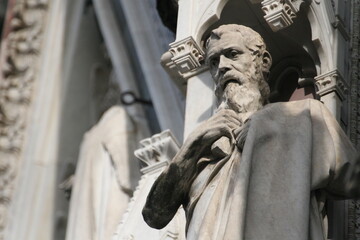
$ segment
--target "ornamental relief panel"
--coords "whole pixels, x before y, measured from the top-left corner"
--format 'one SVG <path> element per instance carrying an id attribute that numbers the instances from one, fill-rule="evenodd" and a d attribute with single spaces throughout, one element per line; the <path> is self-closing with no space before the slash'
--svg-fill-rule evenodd
<path id="1" fill-rule="evenodd" d="M 9 23 L 10 32 L 4 42 L 6 43 L 3 59 L 3 65 L 1 70 L 2 76 L 0 80 L 0 185 L 0 239 L 3 239 L 3 232 L 6 222 L 7 208 L 11 201 L 17 169 L 20 159 L 21 150 L 23 143 L 28 111 L 31 101 L 37 69 L 37 63 L 41 49 L 41 45 L 45 21 L 44 21 L 48 4 L 47 0 L 22 0 L 17 2 L 12 10 L 13 16 Z"/>

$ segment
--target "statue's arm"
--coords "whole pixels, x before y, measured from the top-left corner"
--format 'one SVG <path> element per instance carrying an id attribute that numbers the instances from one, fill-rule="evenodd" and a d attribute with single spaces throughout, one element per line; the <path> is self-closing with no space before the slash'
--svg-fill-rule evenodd
<path id="1" fill-rule="evenodd" d="M 142 212 L 144 219 L 151 227 L 159 229 L 165 227 L 171 220 L 176 213 L 181 204 L 186 200 L 191 185 L 197 174 L 197 163 L 200 158 L 209 154 L 212 145 L 215 141 L 224 136 L 234 140 L 233 131 L 240 123 L 235 113 L 231 110 L 223 110 L 212 117 L 199 126 L 188 138 L 183 145 L 170 164 L 158 178 L 153 185 L 147 198 L 146 203 Z"/>
<path id="2" fill-rule="evenodd" d="M 148 195 L 147 200 L 142 212 L 144 219 L 150 227 L 160 229 L 166 226 L 171 220 L 186 197 L 190 186 L 196 174 L 196 164 L 197 154 L 190 149 L 183 146 L 170 164 L 158 178 L 152 187 Z"/>
<path id="3" fill-rule="evenodd" d="M 323 122 L 325 131 L 329 133 L 330 139 L 321 139 L 326 137 L 321 134 L 323 133 L 318 133 L 321 137 L 315 141 L 313 149 L 323 154 L 328 159 L 320 166 L 326 168 L 324 172 L 329 173 L 326 189 L 329 197 L 336 199 L 345 199 L 359 197 L 360 189 L 360 159 L 356 150 L 348 137 L 339 125 L 337 121 L 324 105 L 318 102 L 316 102 L 318 113 L 321 114 L 322 118 L 321 122 Z M 319 131 L 323 127 L 314 129 Z"/>

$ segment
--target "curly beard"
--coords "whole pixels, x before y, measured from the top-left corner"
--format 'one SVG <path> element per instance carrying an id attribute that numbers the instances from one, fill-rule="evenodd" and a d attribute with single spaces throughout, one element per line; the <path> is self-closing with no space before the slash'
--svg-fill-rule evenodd
<path id="1" fill-rule="evenodd" d="M 268 103 L 268 97 L 270 93 L 269 85 L 265 79 L 264 74 L 261 68 L 261 63 L 256 61 L 261 61 L 257 58 L 254 63 L 246 72 L 242 72 L 234 67 L 235 71 L 228 71 L 223 77 L 227 79 L 233 79 L 236 81 L 231 81 L 227 83 L 223 90 L 221 85 L 217 86 L 216 85 L 215 94 L 218 98 L 219 104 L 218 110 L 223 109 L 231 109 L 238 113 L 243 113 L 254 112 L 262 108 L 266 104 Z"/>
<path id="2" fill-rule="evenodd" d="M 261 94 L 259 88 L 258 84 L 254 83 L 250 83 L 245 85 L 241 85 L 238 83 L 230 82 L 226 87 L 222 95 L 220 105 L 218 109 L 231 109 L 238 113 L 255 112 L 263 107 L 263 99 Z"/>
<path id="3" fill-rule="evenodd" d="M 216 94 L 218 96 L 219 104 L 218 110 L 223 109 L 231 109 L 238 113 L 254 112 L 262 108 L 264 105 L 268 103 L 268 98 L 270 91 L 269 86 L 259 68 L 254 68 L 245 73 L 241 73 L 239 72 L 235 75 L 231 75 L 231 78 L 237 79 L 239 80 L 230 82 L 226 85 L 224 90 L 217 89 Z"/>

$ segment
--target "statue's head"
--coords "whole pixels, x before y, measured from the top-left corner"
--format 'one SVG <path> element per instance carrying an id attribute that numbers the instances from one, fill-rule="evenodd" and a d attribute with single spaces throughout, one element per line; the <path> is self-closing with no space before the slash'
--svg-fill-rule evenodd
<path id="1" fill-rule="evenodd" d="M 271 65 L 271 56 L 266 50 L 265 42 L 259 34 L 250 28 L 240 25 L 231 24 L 229 25 L 223 25 L 212 31 L 210 36 L 206 44 L 206 61 L 209 66 L 211 74 L 215 82 L 216 86 L 215 92 L 220 101 L 233 105 L 232 102 L 241 102 L 242 105 L 234 108 L 246 108 L 244 109 L 233 109 L 240 112 L 245 111 L 249 111 L 255 107 L 250 105 L 258 103 L 262 105 L 266 103 L 270 92 L 266 79 Z"/>

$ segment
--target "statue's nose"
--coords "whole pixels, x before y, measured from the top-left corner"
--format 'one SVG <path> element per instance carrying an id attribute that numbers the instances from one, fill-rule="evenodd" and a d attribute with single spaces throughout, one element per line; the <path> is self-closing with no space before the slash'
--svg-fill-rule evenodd
<path id="1" fill-rule="evenodd" d="M 229 58 L 228 60 L 225 56 L 221 55 L 219 61 L 219 67 L 218 65 L 219 72 L 222 76 L 223 75 L 232 68 L 230 68 Z"/>

